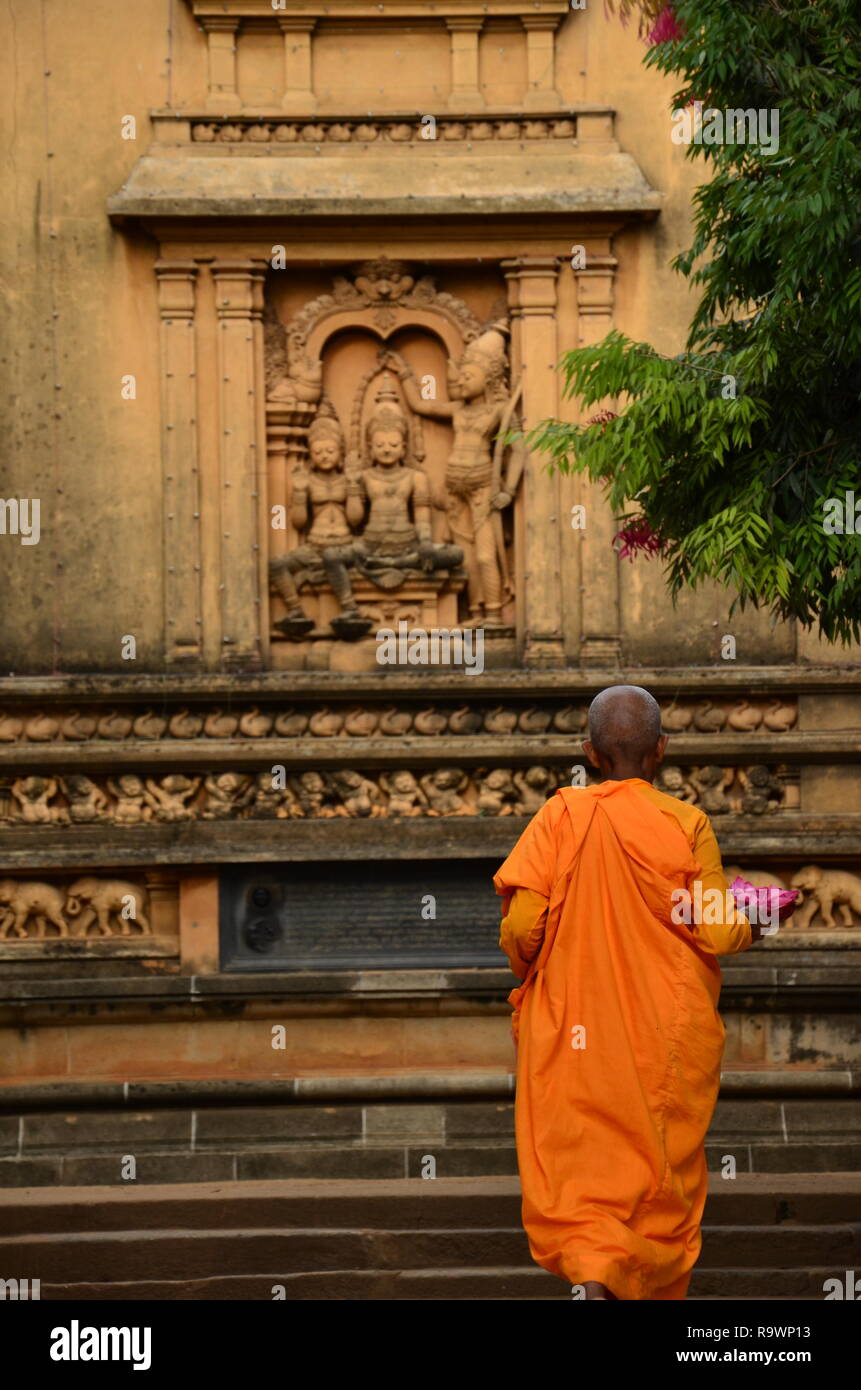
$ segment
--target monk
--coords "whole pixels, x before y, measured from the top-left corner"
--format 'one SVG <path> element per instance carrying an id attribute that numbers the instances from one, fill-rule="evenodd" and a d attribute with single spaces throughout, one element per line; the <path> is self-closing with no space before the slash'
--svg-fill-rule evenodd
<path id="1" fill-rule="evenodd" d="M 654 789 L 652 782 L 666 748 L 658 703 L 641 687 L 622 685 L 603 690 L 591 703 L 585 754 L 605 777 L 599 785 L 562 789 L 536 814 L 493 880 L 504 902 L 500 944 L 522 984 L 512 992 L 513 1031 L 518 1047 L 515 1120 L 525 1227 L 535 1262 L 570 1282 L 579 1297 L 621 1300 L 683 1300 L 701 1245 L 700 1225 L 708 1187 L 704 1142 L 716 1101 L 725 1031 L 717 1010 L 721 976 L 716 956 L 746 950 L 761 932 L 730 904 L 707 923 L 679 920 L 693 884 L 727 894 L 719 850 L 709 819 L 701 810 Z"/>

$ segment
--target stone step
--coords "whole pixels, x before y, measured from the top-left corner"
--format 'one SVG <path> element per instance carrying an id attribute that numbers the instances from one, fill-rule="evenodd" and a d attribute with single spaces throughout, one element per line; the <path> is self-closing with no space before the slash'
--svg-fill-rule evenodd
<path id="1" fill-rule="evenodd" d="M 136 1158 L 136 1180 L 142 1183 L 307 1178 L 380 1179 L 421 1176 L 427 1157 L 435 1159 L 437 1177 L 514 1175 L 517 1170 L 513 1134 L 513 1102 L 501 1099 L 418 1102 L 407 1099 L 400 1102 L 260 1105 L 208 1105 L 197 1109 L 159 1104 L 147 1109 L 60 1108 L 0 1116 L 0 1186 L 89 1185 L 119 1182 L 127 1154 Z M 730 1155 L 738 1172 L 849 1171 L 861 1168 L 861 1101 L 850 1096 L 808 1096 L 789 1099 L 729 1098 L 719 1102 L 706 1148 L 710 1169 L 720 1171 Z"/>
<path id="2" fill-rule="evenodd" d="M 309 1180 L 141 1187 L 115 1185 L 55 1193 L 47 1189 L 0 1194 L 0 1214 L 4 1230 L 25 1232 L 73 1229 L 107 1230 L 162 1227 L 209 1229 L 221 1227 L 229 1216 L 233 1225 L 251 1229 L 270 1225 L 343 1228 L 353 1226 L 411 1229 L 437 1228 L 451 1224 L 464 1228 L 518 1225 L 520 1213 L 519 1182 L 511 1178 L 441 1179 L 431 1182 L 408 1180 L 378 1182 Z M 836 1172 L 827 1174 L 741 1175 L 733 1182 L 710 1178 L 707 1213 L 710 1221 L 749 1225 L 861 1221 L 861 1174 Z"/>
<path id="3" fill-rule="evenodd" d="M 145 1280 L 156 1271 L 163 1282 L 231 1276 L 271 1275 L 273 1279 L 295 1271 L 310 1273 L 343 1270 L 401 1271 L 446 1268 L 532 1267 L 526 1236 L 519 1228 L 493 1229 L 394 1230 L 390 1229 L 235 1229 L 102 1232 L 70 1231 L 60 1234 L 0 1238 L 0 1268 L 20 1271 L 20 1277 L 40 1278 L 43 1284 Z M 861 1223 L 840 1225 L 763 1227 L 705 1227 L 698 1270 L 721 1270 L 731 1263 L 742 1269 L 828 1267 L 833 1271 L 861 1267 Z"/>
<path id="4" fill-rule="evenodd" d="M 346 1145 L 267 1147 L 252 1150 L 156 1151 L 135 1152 L 137 1185 L 231 1181 L 310 1179 L 323 1176 L 342 1180 L 421 1178 L 429 1156 L 434 1159 L 436 1178 L 476 1178 L 517 1174 L 516 1150 L 512 1141 L 467 1145 L 431 1143 L 400 1147 Z M 706 1154 L 710 1172 L 722 1173 L 727 1157 L 734 1159 L 737 1174 L 778 1174 L 861 1170 L 861 1141 L 822 1138 L 815 1143 L 760 1143 L 727 1141 L 707 1145 Z M 107 1155 L 102 1153 L 13 1157 L 0 1160 L 0 1188 L 107 1185 L 121 1181 L 128 1150 Z"/>
<path id="5" fill-rule="evenodd" d="M 81 1231 L 267 1229 L 371 1229 L 416 1231 L 448 1229 L 511 1229 L 519 1227 L 521 1198 L 518 1180 L 508 1177 L 378 1181 L 303 1179 L 288 1181 L 144 1185 L 131 1184 L 58 1189 L 38 1188 L 0 1191 L 0 1229 L 5 1237 Z M 711 1226 L 841 1225 L 861 1222 L 861 1174 L 851 1172 L 803 1174 L 741 1174 L 732 1182 L 711 1175 L 705 1222 Z"/>
<path id="6" fill-rule="evenodd" d="M 521 1225 L 518 1183 L 506 1178 L 381 1182 L 311 1181 L 24 1190 L 0 1193 L 0 1264 L 20 1278 L 40 1278 L 43 1299 L 273 1299 L 277 1285 L 288 1300 L 505 1300 L 571 1297 L 565 1284 L 532 1265 Z M 861 1266 L 861 1176 L 853 1173 L 744 1175 L 732 1181 L 711 1178 L 702 1257 L 692 1280 L 691 1297 L 709 1299 L 822 1299 L 826 1280 Z"/>
<path id="7" fill-rule="evenodd" d="M 525 1299 L 572 1299 L 568 1284 L 538 1268 L 502 1267 L 479 1269 L 466 1267 L 430 1270 L 375 1271 L 341 1270 L 278 1276 L 249 1275 L 206 1278 L 193 1277 L 182 1281 L 127 1281 L 116 1283 L 47 1284 L 41 1290 L 42 1300 L 271 1301 L 276 1295 L 289 1301 L 347 1300 L 352 1301 L 511 1301 Z M 760 1269 L 726 1269 L 693 1273 L 688 1299 L 724 1301 L 822 1301 L 826 1280 L 835 1276 L 834 1268 L 781 1271 L 768 1267 Z"/>

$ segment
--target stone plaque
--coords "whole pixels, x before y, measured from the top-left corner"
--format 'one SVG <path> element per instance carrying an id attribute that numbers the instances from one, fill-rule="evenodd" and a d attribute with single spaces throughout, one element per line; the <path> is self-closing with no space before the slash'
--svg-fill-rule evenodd
<path id="1" fill-rule="evenodd" d="M 245 866 L 223 869 L 220 880 L 220 929 L 222 969 L 248 971 L 504 966 L 505 960 L 498 948 L 499 902 L 491 882 L 498 861 L 471 860 L 444 863 L 424 861 L 388 862 L 297 863 L 271 866 Z"/>

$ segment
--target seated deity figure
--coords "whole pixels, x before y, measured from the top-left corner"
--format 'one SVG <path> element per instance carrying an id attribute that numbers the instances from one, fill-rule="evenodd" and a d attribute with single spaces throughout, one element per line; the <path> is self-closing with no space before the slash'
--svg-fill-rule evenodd
<path id="1" fill-rule="evenodd" d="M 355 529 L 364 515 L 364 503 L 344 474 L 345 442 L 339 421 L 330 407 L 323 406 L 308 430 L 310 470 L 294 475 L 291 520 L 297 531 L 304 534 L 304 541 L 293 550 L 270 561 L 270 583 L 287 605 L 287 615 L 274 624 L 289 638 L 300 641 L 314 628 L 314 621 L 306 616 L 299 599 L 299 586 L 305 582 L 320 586 L 328 580 L 339 602 L 340 614 L 330 622 L 334 634 L 350 641 L 366 635 L 374 624 L 360 614 L 353 595 L 348 569 L 354 562 L 352 547 Z"/>
<path id="2" fill-rule="evenodd" d="M 365 429 L 366 458 L 370 465 L 347 477 L 350 492 L 368 512 L 362 534 L 353 547 L 356 567 L 381 589 L 395 588 L 404 581 L 407 571 L 452 570 L 463 564 L 463 552 L 459 547 L 432 541 L 430 496 L 427 475 L 419 468 L 408 465 L 409 423 L 390 380 L 387 376 L 375 399 L 375 407 Z"/>
<path id="3" fill-rule="evenodd" d="M 422 399 L 409 365 L 394 351 L 384 356 L 397 369 L 408 406 L 419 414 L 450 421 L 455 435 L 445 478 L 451 534 L 464 552 L 468 580 L 467 591 L 470 625 L 500 626 L 502 606 L 510 591 L 500 512 L 512 502 L 524 464 L 522 450 L 512 450 L 506 483 L 496 476 L 501 461 L 501 446 L 494 456 L 492 443 L 510 421 L 512 403 L 505 386 L 505 338 L 494 326 L 470 342 L 459 363 L 450 360 L 448 368 L 449 402 Z"/>

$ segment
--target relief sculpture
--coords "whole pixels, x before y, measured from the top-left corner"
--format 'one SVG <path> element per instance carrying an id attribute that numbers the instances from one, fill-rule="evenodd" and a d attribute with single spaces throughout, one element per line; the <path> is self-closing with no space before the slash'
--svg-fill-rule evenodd
<path id="1" fill-rule="evenodd" d="M 511 532 L 504 529 L 502 514 L 513 503 L 523 469 L 523 448 L 507 445 L 507 433 L 515 427 L 519 392 L 507 386 L 507 320 L 499 318 L 483 329 L 460 300 L 437 289 L 430 277 L 417 278 L 403 265 L 382 259 L 359 266 L 350 279 L 336 275 L 333 294 L 317 296 L 283 327 L 271 305 L 267 308 L 268 408 L 282 423 L 285 455 L 293 461 L 286 512 L 294 533 L 283 552 L 270 556 L 270 586 L 287 610 L 273 622 L 276 630 L 296 643 L 323 634 L 354 642 L 378 627 L 381 610 L 367 588 L 398 594 L 416 580 L 425 580 L 436 593 L 457 593 L 466 584 L 465 624 L 501 628 L 515 587 L 510 558 Z M 347 444 L 344 425 L 322 385 L 328 371 L 327 322 L 335 317 L 334 327 L 362 329 L 368 344 L 376 340 L 376 363 L 357 381 L 347 373 L 347 391 L 352 393 Z M 387 341 L 396 329 L 418 330 L 439 347 L 440 336 L 431 326 L 435 318 L 442 320 L 447 351 L 447 399 L 420 389 L 413 366 Z M 426 472 L 421 418 L 436 419 L 451 430 L 444 467 L 437 451 L 435 480 Z M 321 631 L 302 595 L 333 593 L 339 609 Z M 434 510 L 443 514 L 435 533 Z"/>

